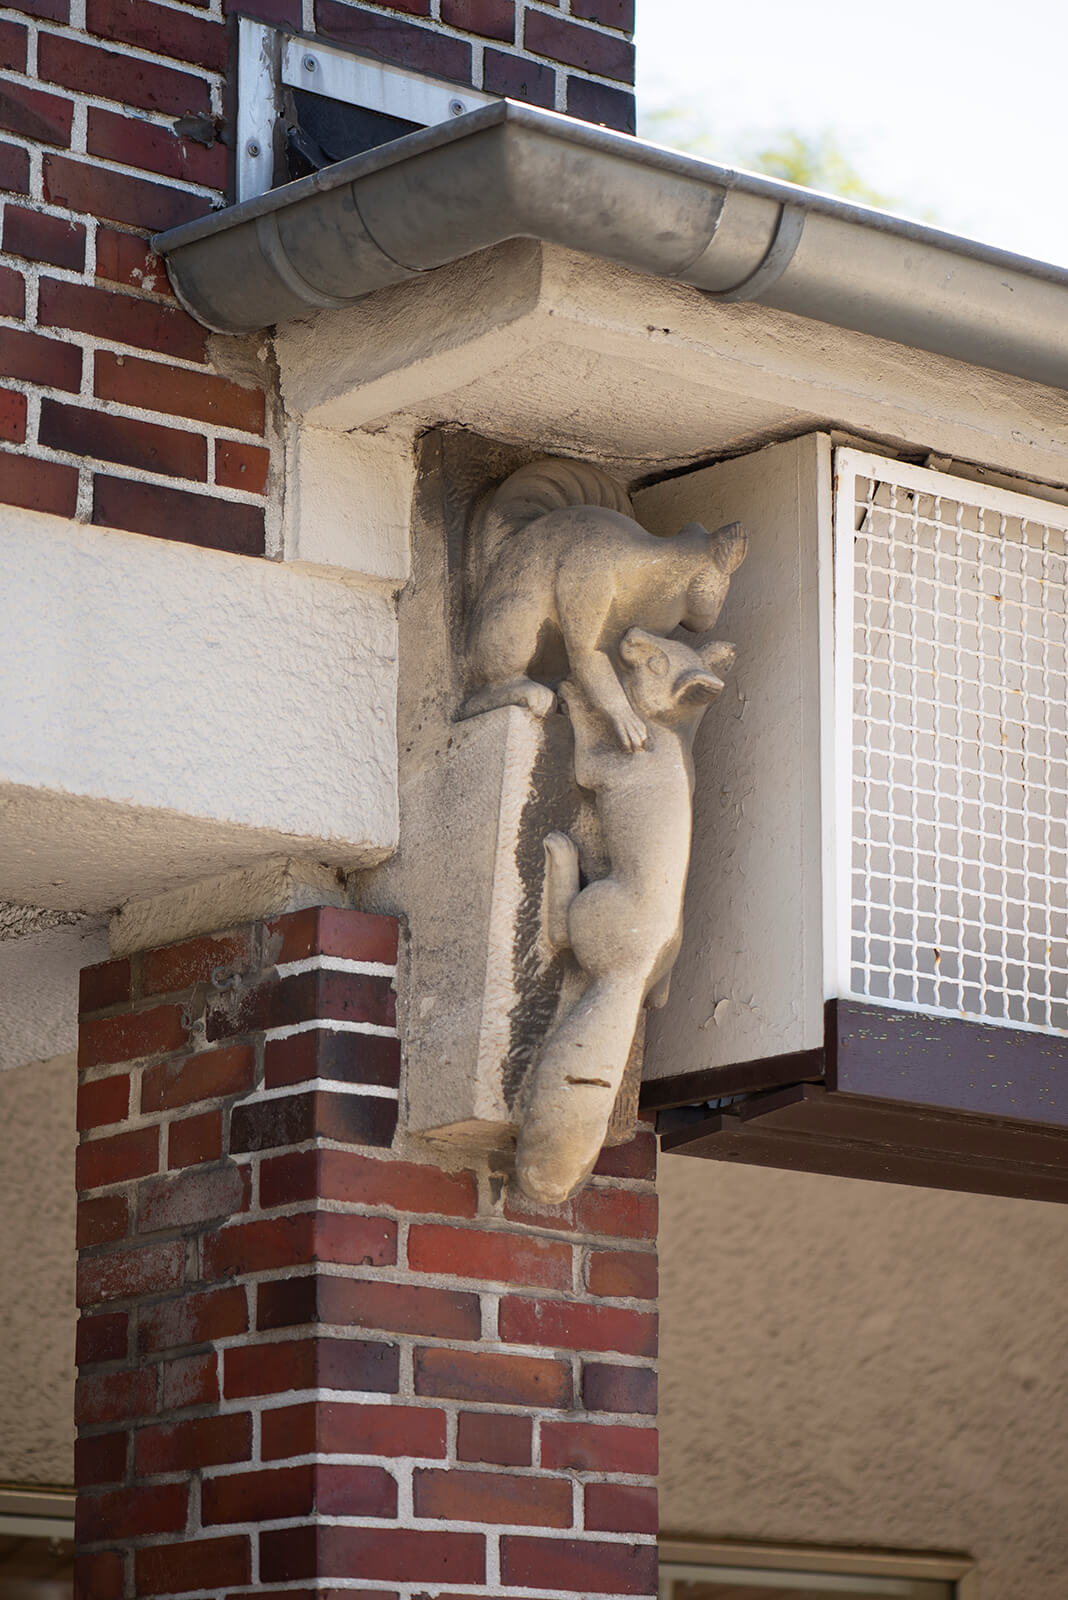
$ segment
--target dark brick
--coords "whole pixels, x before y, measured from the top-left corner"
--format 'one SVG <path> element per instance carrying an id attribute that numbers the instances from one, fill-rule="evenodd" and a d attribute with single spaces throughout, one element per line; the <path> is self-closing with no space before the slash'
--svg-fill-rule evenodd
<path id="1" fill-rule="evenodd" d="M 227 1398 L 257 1396 L 302 1389 L 323 1388 L 396 1394 L 399 1382 L 399 1355 L 396 1345 L 356 1339 L 321 1338 L 258 1346 L 240 1346 L 227 1349 L 224 1358 L 224 1392 Z"/>
<path id="2" fill-rule="evenodd" d="M 187 113 L 211 114 L 209 85 L 203 77 L 138 59 L 127 52 L 107 51 L 66 35 L 41 34 L 38 47 L 38 71 L 41 78 L 72 90 L 144 109 L 178 116 Z"/>
<path id="3" fill-rule="evenodd" d="M 594 1176 L 655 1180 L 657 1168 L 657 1140 L 654 1132 L 641 1128 L 639 1132 L 626 1143 L 604 1148 L 594 1169 Z"/>
<path id="4" fill-rule="evenodd" d="M 165 1061 L 145 1069 L 142 1077 L 141 1112 L 151 1112 L 175 1109 L 199 1102 L 246 1093 L 253 1088 L 255 1081 L 255 1056 L 249 1046 L 233 1046 Z"/>
<path id="5" fill-rule="evenodd" d="M 571 0 L 570 15 L 581 20 L 595 22 L 627 32 L 633 33 L 635 26 L 635 0 Z"/>
<path id="6" fill-rule="evenodd" d="M 541 1465 L 550 1470 L 636 1475 L 653 1477 L 657 1474 L 658 1452 L 658 1432 L 657 1427 L 545 1420 L 541 1429 Z"/>
<path id="7" fill-rule="evenodd" d="M 544 13 L 527 11 L 525 15 L 524 45 L 527 50 L 593 74 L 632 83 L 634 78 L 634 48 L 630 42 Z"/>
<path id="8" fill-rule="evenodd" d="M 473 1218 L 477 1209 L 477 1190 L 472 1172 L 446 1173 L 432 1166 L 394 1160 L 378 1160 L 353 1151 L 325 1150 L 295 1153 L 264 1162 L 261 1171 L 261 1202 L 265 1207 L 318 1198 L 346 1203 L 379 1206 L 420 1215 L 439 1214 Z"/>
<path id="9" fill-rule="evenodd" d="M 32 459 L 3 451 L 0 455 L 0 502 L 69 517 L 75 513 L 78 491 L 78 470 L 71 466 Z"/>
<path id="10" fill-rule="evenodd" d="M 592 1540 L 540 1538 L 506 1534 L 501 1540 L 502 1580 L 505 1585 L 530 1588 L 567 1589 L 588 1597 L 599 1594 L 647 1596 L 657 1592 L 657 1548 L 655 1543 L 633 1544 Z"/>
<path id="11" fill-rule="evenodd" d="M 104 962 L 82 970 L 80 975 L 79 1010 L 82 1015 L 128 1001 L 130 994 L 131 967 L 128 958 Z M 35 345 L 47 345 L 51 351 L 72 353 L 78 356 L 78 372 L 80 373 L 80 351 L 77 347 L 35 337 Z M 28 372 L 12 375 L 31 376 Z"/>
<path id="12" fill-rule="evenodd" d="M 125 1360 L 128 1354 L 129 1315 L 125 1312 L 81 1316 L 77 1324 L 75 1357 L 78 1367 L 86 1367 L 104 1362 Z"/>
<path id="13" fill-rule="evenodd" d="M 571 1288 L 572 1279 L 572 1250 L 568 1243 L 496 1230 L 484 1230 L 425 1223 L 411 1225 L 408 1244 L 408 1262 L 412 1271 L 443 1273 L 459 1278 L 474 1278 L 486 1283 L 505 1282 L 531 1287 Z"/>
<path id="14" fill-rule="evenodd" d="M 221 1159 L 223 1144 L 223 1121 L 221 1111 L 213 1111 L 180 1119 L 171 1123 L 168 1132 L 167 1165 L 171 1170 Z"/>
<path id="15" fill-rule="evenodd" d="M 555 103 L 556 72 L 551 66 L 494 49 L 484 51 L 484 87 L 486 91 L 552 109 Z"/>
<path id="16" fill-rule="evenodd" d="M 466 1351 L 421 1347 L 414 1354 L 415 1393 L 437 1398 L 481 1402 L 504 1406 L 530 1406 L 568 1409 L 571 1401 L 571 1378 L 569 1366 L 561 1360 L 504 1354 L 486 1350 Z"/>
<path id="17" fill-rule="evenodd" d="M 120 1194 L 79 1199 L 77 1214 L 77 1247 L 82 1249 L 101 1244 L 116 1242 L 126 1235 L 128 1227 L 128 1202 L 126 1196 Z"/>
<path id="18" fill-rule="evenodd" d="M 304 972 L 271 979 L 236 996 L 232 1002 L 218 1005 L 208 1013 L 206 1028 L 208 1040 L 215 1041 L 245 1033 L 310 1021 L 341 1021 L 391 1027 L 395 1024 L 395 997 L 389 977 L 333 970 Z"/>
<path id="19" fill-rule="evenodd" d="M 618 1251 L 591 1252 L 587 1267 L 587 1282 L 591 1293 L 598 1296 L 622 1298 L 656 1299 L 658 1290 L 658 1269 L 655 1251 Z"/>
<path id="20" fill-rule="evenodd" d="M 138 1198 L 139 1212 L 138 1231 L 143 1233 L 163 1229 L 193 1229 L 209 1221 L 223 1219 L 247 1210 L 249 1202 L 250 1174 L 248 1166 L 227 1165 L 203 1170 L 192 1168 L 177 1175 L 154 1179 L 141 1185 Z"/>
<path id="21" fill-rule="evenodd" d="M 69 21 L 70 0 L 9 0 L 9 8 L 45 20 L 64 23 Z"/>
<path id="22" fill-rule="evenodd" d="M 459 1521 L 565 1528 L 572 1526 L 572 1494 L 570 1482 L 563 1478 L 545 1478 L 454 1469 L 424 1468 L 415 1470 L 413 1483 L 415 1515 L 419 1517 Z"/>
<path id="23" fill-rule="evenodd" d="M 475 1340 L 480 1336 L 481 1322 L 478 1295 L 447 1289 L 325 1275 L 262 1285 L 259 1292 L 258 1326 L 274 1328 L 317 1320 L 329 1325 L 376 1329 L 389 1332 L 439 1336 L 444 1339 Z"/>
<path id="24" fill-rule="evenodd" d="M 397 1115 L 397 1104 L 394 1100 L 324 1091 L 314 1091 L 235 1107 L 231 1122 L 230 1148 L 233 1153 L 244 1153 L 297 1144 L 316 1138 L 326 1138 L 358 1145 L 388 1146 L 392 1141 Z"/>
<path id="25" fill-rule="evenodd" d="M 94 480 L 93 523 L 244 555 L 262 556 L 264 548 L 264 513 L 262 509 L 163 486 L 96 475 Z M 152 306 L 153 312 L 166 309 Z"/>
<path id="26" fill-rule="evenodd" d="M 210 981 L 214 972 L 221 967 L 229 973 L 246 973 L 251 963 L 250 933 L 243 929 L 230 933 L 192 939 L 146 952 L 142 965 L 142 991 L 145 996 L 181 991 L 200 983 Z"/>
<path id="27" fill-rule="evenodd" d="M 135 1442 L 137 1472 L 147 1476 L 163 1473 L 189 1472 L 216 1465 L 240 1462 L 250 1459 L 252 1444 L 251 1416 L 245 1412 L 192 1419 L 138 1430 Z"/>
<path id="28" fill-rule="evenodd" d="M 81 1375 L 76 1383 L 74 1420 L 79 1425 L 115 1422 L 152 1415 L 155 1409 L 156 1395 L 156 1373 L 147 1369 Z"/>
<path id="29" fill-rule="evenodd" d="M 131 1084 L 129 1073 L 120 1073 L 108 1077 L 82 1082 L 79 1086 L 77 1094 L 77 1126 L 80 1131 L 121 1122 L 128 1117 Z"/>
<path id="30" fill-rule="evenodd" d="M 617 1351 L 636 1356 L 655 1356 L 657 1349 L 657 1319 L 655 1313 L 559 1300 L 506 1296 L 501 1300 L 499 1320 L 501 1338 L 506 1342 L 527 1345 L 548 1345 L 555 1348 L 602 1351 Z"/>
<path id="31" fill-rule="evenodd" d="M 28 194 L 30 188 L 28 151 L 18 146 L 0 143 L 0 190 L 22 194 Z"/>
<path id="32" fill-rule="evenodd" d="M 185 1591 L 216 1590 L 217 1585 L 245 1586 L 250 1583 L 251 1561 L 249 1541 L 245 1535 L 217 1538 L 192 1540 L 180 1543 L 139 1549 L 135 1557 L 136 1593 L 140 1596 L 169 1595 Z"/>
<path id="33" fill-rule="evenodd" d="M 48 200 L 71 210 L 149 230 L 163 230 L 205 215 L 212 209 L 208 198 L 172 186 L 108 170 L 99 165 L 59 156 L 46 156 L 43 164 L 45 193 Z"/>
<path id="34" fill-rule="evenodd" d="M 10 21 L 0 20 L 0 70 L 4 70 L 19 73 L 25 72 L 27 61 L 27 47 L 28 31 L 25 26 Z"/>
<path id="35" fill-rule="evenodd" d="M 194 361 L 205 361 L 206 331 L 181 309 L 81 284 L 43 278 L 40 285 L 38 321 L 41 326 L 61 328 L 90 334 L 122 344 L 146 347 L 159 355 Z M 219 501 L 206 501 L 209 506 L 218 507 Z"/>
<path id="36" fill-rule="evenodd" d="M 144 1011 L 89 1019 L 82 1022 L 79 1038 L 79 1064 L 83 1069 L 103 1064 L 124 1062 L 180 1049 L 186 1042 L 186 1026 L 179 1006 L 163 1005 Z"/>
<path id="37" fill-rule="evenodd" d="M 140 358 L 99 351 L 96 357 L 94 393 L 100 398 L 262 434 L 265 424 L 265 394 L 259 390 L 245 388 L 220 377 L 171 367 Z M 130 240 L 138 246 L 142 242 L 129 235 L 112 235 L 114 239 Z M 100 236 L 98 232 L 97 256 L 100 263 Z M 159 266 L 159 257 L 150 257 Z"/>
<path id="38" fill-rule="evenodd" d="M 158 1170 L 158 1128 L 145 1127 L 120 1134 L 83 1141 L 76 1152 L 76 1181 L 80 1192 L 126 1181 L 153 1173 Z"/>
<path id="39" fill-rule="evenodd" d="M 46 398 L 42 403 L 39 436 L 41 443 L 54 449 L 167 475 L 204 481 L 207 469 L 206 439 L 194 432 L 169 428 L 103 411 L 95 411 Z"/>
<path id="40" fill-rule="evenodd" d="M 398 1503 L 397 1483 L 393 1476 L 382 1468 L 368 1465 L 331 1464 L 318 1466 L 315 1471 L 315 1506 L 320 1515 L 331 1516 L 392 1518 L 397 1516 Z"/>
<path id="41" fill-rule="evenodd" d="M 569 114 L 581 120 L 633 135 L 636 129 L 636 102 L 633 92 L 617 89 L 576 76 L 569 76 L 567 91 L 567 109 Z"/>
<path id="42" fill-rule="evenodd" d="M 482 1584 L 485 1576 L 485 1542 L 483 1534 L 429 1529 L 382 1530 L 331 1524 L 317 1528 L 308 1526 L 291 1529 L 269 1530 L 260 1534 L 260 1582 L 274 1583 L 310 1578 L 348 1577 L 357 1572 L 362 1580 L 398 1583 L 439 1583 Z"/>
<path id="43" fill-rule="evenodd" d="M 88 0 L 86 11 L 86 27 L 88 32 L 108 40 L 118 41 L 218 71 L 225 71 L 228 60 L 226 29 L 223 25 L 153 4 L 151 0 Z"/>
<path id="44" fill-rule="evenodd" d="M 100 225 L 96 231 L 96 277 L 115 283 L 120 283 L 139 291 L 174 298 L 163 259 L 152 252 L 141 236 Z M 154 369 L 159 374 L 167 373 L 176 379 L 186 378 L 198 379 L 201 375 L 104 352 L 97 352 L 97 370 L 104 359 L 118 363 L 127 362 Z M 170 410 L 169 406 L 152 404 L 151 400 L 131 399 L 121 393 L 111 396 L 104 393 L 105 398 L 127 399 L 127 403 L 145 404 L 147 409 Z M 161 399 L 161 385 L 154 399 Z"/>
<path id="45" fill-rule="evenodd" d="M 398 956 L 399 925 L 396 917 L 348 909 L 323 906 L 290 913 L 275 919 L 265 926 L 270 959 L 280 965 L 322 955 L 363 962 L 394 965 Z"/>
<path id="46" fill-rule="evenodd" d="M 27 397 L 22 392 L 0 389 L 0 439 L 13 443 L 19 443 L 25 440 L 27 419 Z"/>
<path id="47" fill-rule="evenodd" d="M 69 147 L 73 112 L 73 104 L 69 99 L 13 82 L 0 83 L 0 128 L 35 142 Z"/>
<path id="48" fill-rule="evenodd" d="M 222 190 L 226 188 L 228 172 L 228 154 L 224 145 L 216 143 L 209 147 L 180 137 L 169 130 L 139 118 L 121 115 L 103 108 L 90 106 L 88 112 L 86 145 L 90 154 L 180 180 L 202 184 Z"/>
<path id="49" fill-rule="evenodd" d="M 4 248 L 9 253 L 76 271 L 83 270 L 85 258 L 85 229 L 82 224 L 29 209 L 8 204 L 4 213 Z"/>
<path id="50" fill-rule="evenodd" d="M 125 1479 L 128 1437 L 125 1432 L 116 1432 L 77 1439 L 74 1449 L 74 1474 L 76 1487 L 80 1490 L 86 1487 L 117 1483 Z"/>
<path id="51" fill-rule="evenodd" d="M 188 1484 L 171 1483 L 159 1485 L 141 1485 L 78 1495 L 75 1516 L 75 1535 L 79 1542 L 91 1543 L 110 1539 L 121 1540 L 155 1534 L 183 1532 L 186 1523 L 188 1506 Z"/>
<path id="52" fill-rule="evenodd" d="M 487 1412 L 462 1412 L 458 1420 L 457 1443 L 457 1456 L 460 1461 L 490 1463 L 511 1466 L 526 1466 L 532 1463 L 532 1423 L 529 1417 Z"/>
<path id="53" fill-rule="evenodd" d="M 389 17 L 354 9 L 338 0 L 317 0 L 315 11 L 317 31 L 380 59 L 434 74 L 459 82 L 469 83 L 471 78 L 471 48 L 468 43 Z"/>
<path id="54" fill-rule="evenodd" d="M 262 495 L 266 492 L 271 453 L 265 448 L 227 440 L 217 440 L 215 447 L 215 462 L 214 481 L 222 486 Z"/>
<path id="55" fill-rule="evenodd" d="M 282 1039 L 268 1041 L 265 1051 L 265 1082 L 268 1089 L 296 1085 L 318 1078 L 353 1084 L 364 1084 L 397 1088 L 400 1080 L 400 1040 L 377 1035 L 317 1029 Z"/>
<path id="56" fill-rule="evenodd" d="M 0 315 L 15 318 L 23 318 L 25 309 L 25 283 L 21 273 L 12 268 L 0 266 Z"/>
<path id="57" fill-rule="evenodd" d="M 303 1454 L 355 1454 L 390 1457 L 403 1456 L 443 1460 L 446 1454 L 446 1414 L 438 1408 L 397 1405 L 350 1404 L 329 1401 L 316 1403 L 306 1402 L 262 1412 L 262 1457 L 268 1461 Z"/>
<path id="58" fill-rule="evenodd" d="M 510 43 L 514 43 L 515 31 L 515 0 L 441 0 L 441 20 L 447 24 L 469 33 Z"/>
<path id="59" fill-rule="evenodd" d="M 582 1380 L 582 1403 L 587 1411 L 626 1414 L 656 1415 L 657 1409 L 657 1373 L 652 1369 L 601 1363 L 585 1363 Z"/>
<path id="60" fill-rule="evenodd" d="M 315 1501 L 315 1477 L 313 1468 L 309 1463 L 294 1467 L 273 1469 L 205 1478 L 202 1490 L 202 1516 L 204 1524 L 239 1523 L 306 1517 L 312 1513 Z"/>
<path id="61" fill-rule="evenodd" d="M 589 1531 L 647 1534 L 657 1535 L 659 1525 L 657 1492 L 655 1487 L 601 1483 L 587 1483 L 584 1489 L 584 1511 L 583 1526 Z"/>
<path id="62" fill-rule="evenodd" d="M 173 1290 L 181 1284 L 185 1265 L 184 1241 L 174 1240 L 136 1249 L 113 1251 L 105 1255 L 83 1256 L 78 1264 L 77 1275 L 78 1305 L 83 1306 L 119 1299 L 132 1299 Z"/>

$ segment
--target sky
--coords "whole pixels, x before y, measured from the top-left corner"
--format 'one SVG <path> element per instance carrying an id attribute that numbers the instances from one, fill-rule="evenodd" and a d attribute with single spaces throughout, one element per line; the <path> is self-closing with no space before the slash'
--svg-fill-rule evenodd
<path id="1" fill-rule="evenodd" d="M 905 0 L 678 0 L 638 0 L 638 133 L 661 143 L 674 143 L 656 112 L 675 108 L 704 139 L 701 154 L 734 165 L 785 128 L 816 139 L 828 134 L 869 186 L 891 198 L 891 209 L 1026 255 L 1068 267 L 1068 2 L 1062 0 Z"/>

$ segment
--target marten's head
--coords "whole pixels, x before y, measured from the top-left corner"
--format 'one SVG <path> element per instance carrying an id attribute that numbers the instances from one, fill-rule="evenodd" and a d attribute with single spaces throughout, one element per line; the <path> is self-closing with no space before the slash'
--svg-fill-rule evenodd
<path id="1" fill-rule="evenodd" d="M 636 712 L 647 721 L 672 726 L 698 720 L 706 707 L 724 688 L 722 673 L 728 671 L 735 658 L 734 645 L 715 640 L 700 649 L 673 639 L 659 637 L 633 626 L 622 638 L 619 649 L 626 692 Z"/>
<path id="2" fill-rule="evenodd" d="M 684 626 L 701 633 L 715 625 L 728 593 L 731 577 L 745 559 L 748 543 L 748 534 L 741 522 L 733 522 L 710 534 L 700 524 L 689 524 L 680 536 L 701 534 L 702 558 L 699 568 L 688 585 L 686 597 L 686 614 L 683 618 Z"/>

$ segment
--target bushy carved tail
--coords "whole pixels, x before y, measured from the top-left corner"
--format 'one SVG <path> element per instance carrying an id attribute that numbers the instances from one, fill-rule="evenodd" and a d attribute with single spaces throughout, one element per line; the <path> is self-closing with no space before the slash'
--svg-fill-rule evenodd
<path id="1" fill-rule="evenodd" d="M 631 978 L 596 979 L 548 1037 L 535 1069 L 522 1113 L 517 1151 L 517 1176 L 524 1193 L 542 1204 L 560 1204 L 576 1191 L 591 1173 L 603 1146 L 612 1110 L 622 1083 L 642 1004 L 641 988 Z"/>
<path id="2" fill-rule="evenodd" d="M 538 460 L 516 470 L 477 505 L 471 521 L 466 548 L 465 574 L 469 601 L 475 598 L 499 548 L 507 538 L 554 510 L 586 505 L 603 507 L 633 518 L 635 512 L 629 496 L 615 479 L 591 464 L 552 459 Z"/>

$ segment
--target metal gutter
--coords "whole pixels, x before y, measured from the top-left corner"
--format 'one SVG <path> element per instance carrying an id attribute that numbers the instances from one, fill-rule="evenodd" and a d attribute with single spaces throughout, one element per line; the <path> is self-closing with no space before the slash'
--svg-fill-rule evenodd
<path id="1" fill-rule="evenodd" d="M 1068 389 L 1068 271 L 791 185 L 720 167 L 550 112 L 505 100 L 369 151 L 248 201 L 156 236 L 152 246 L 163 255 L 180 301 L 203 323 L 219 332 L 247 332 L 327 307 L 346 306 L 374 291 L 518 236 L 543 240 L 691 286 L 722 302 L 747 300 Z"/>

